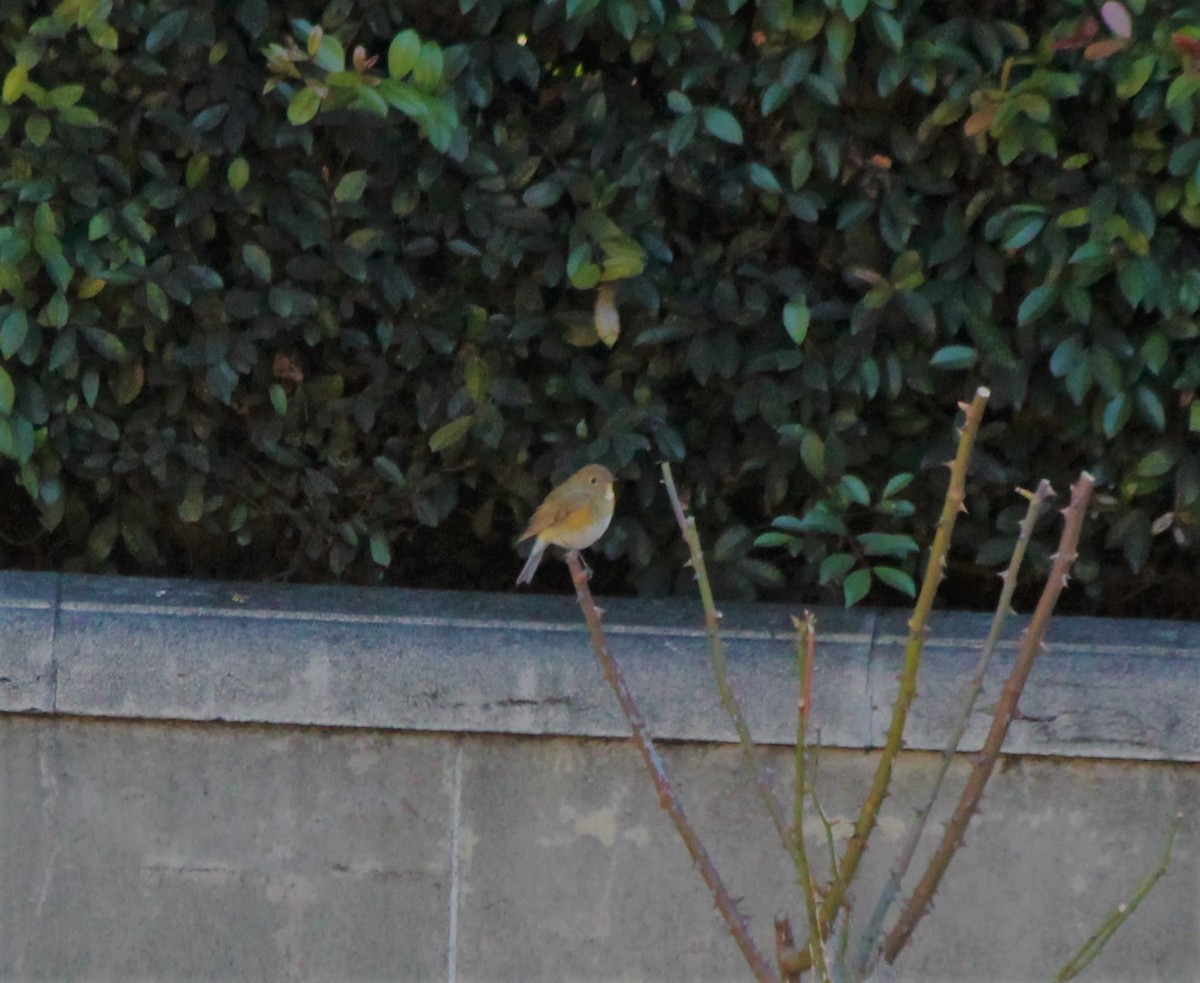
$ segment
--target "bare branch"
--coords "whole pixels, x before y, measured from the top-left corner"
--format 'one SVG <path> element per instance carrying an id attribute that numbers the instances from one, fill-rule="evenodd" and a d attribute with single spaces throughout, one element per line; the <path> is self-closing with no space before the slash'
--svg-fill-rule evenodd
<path id="1" fill-rule="evenodd" d="M 823 925 L 831 924 L 836 911 L 845 901 L 845 886 L 853 881 L 890 783 L 893 766 L 902 746 L 902 736 L 908 713 L 916 693 L 916 685 L 927 622 L 938 586 L 944 575 L 945 558 L 957 516 L 963 509 L 966 472 L 973 445 L 991 391 L 979 386 L 970 404 L 961 404 L 965 418 L 960 432 L 956 455 L 950 466 L 951 477 L 925 575 L 909 626 L 910 630 L 898 692 L 885 744 L 868 794 L 846 848 L 840 868 L 841 881 L 834 884 L 823 903 Z"/>
<path id="2" fill-rule="evenodd" d="M 600 616 L 590 592 L 587 575 L 577 551 L 569 551 L 566 559 L 591 638 L 593 649 L 630 725 L 634 742 L 646 763 L 657 791 L 660 805 L 669 815 L 713 896 L 715 903 L 756 979 L 762 983 L 778 983 L 778 978 L 765 958 L 755 945 L 746 922 L 720 878 L 715 866 L 684 810 L 667 775 L 664 763 L 652 739 L 646 721 L 634 699 L 610 650 L 601 626 Z"/>
<path id="3" fill-rule="evenodd" d="M 1178 813 L 1171 827 L 1163 853 L 1158 864 L 1127 901 L 1116 906 L 1097 930 L 1059 971 L 1053 983 L 1066 983 L 1085 969 L 1098 955 L 1120 926 L 1132 915 L 1139 905 L 1168 870 L 1173 846 L 1183 818 L 1183 813 Z"/>
<path id="4" fill-rule="evenodd" d="M 1021 565 L 1036 522 L 1045 503 L 1054 493 L 1048 481 L 1042 479 L 1034 493 L 1024 493 L 1030 500 L 1011 559 L 1003 578 L 1004 584 L 988 634 L 967 691 L 955 725 L 943 751 L 938 770 L 924 804 L 917 809 L 915 821 L 897 857 L 897 861 L 881 894 L 863 936 L 859 957 L 860 975 L 867 976 L 878 954 L 876 949 L 887 912 L 900 893 L 902 881 L 910 866 L 945 777 L 963 738 L 976 702 L 982 690 L 988 666 L 998 643 L 1005 618 L 1010 609 Z"/>
<path id="5" fill-rule="evenodd" d="M 961 844 L 968 824 L 977 809 L 984 788 L 994 768 L 1009 727 L 1016 714 L 1019 699 L 1042 643 L 1048 623 L 1076 558 L 1080 532 L 1094 484 L 1092 476 L 1084 471 L 1071 489 L 1071 502 L 1063 511 L 1065 522 L 1047 583 L 1021 640 L 1016 660 L 995 707 L 991 727 L 954 812 L 924 874 L 884 942 L 883 959 L 890 965 L 908 942 L 917 925 L 931 906 L 932 899 L 950 861 Z"/>
<path id="6" fill-rule="evenodd" d="M 687 515 L 676 489 L 669 464 L 664 461 L 661 466 L 664 484 L 680 531 L 688 548 L 705 614 L 705 623 L 709 646 L 709 654 L 720 699 L 735 728 L 746 766 L 752 776 L 757 793 L 773 823 L 782 844 L 799 869 L 801 862 L 798 853 L 802 847 L 789 829 L 781 806 L 773 791 L 736 694 L 729 679 L 719 624 L 720 618 L 708 578 L 703 551 L 694 518 Z"/>

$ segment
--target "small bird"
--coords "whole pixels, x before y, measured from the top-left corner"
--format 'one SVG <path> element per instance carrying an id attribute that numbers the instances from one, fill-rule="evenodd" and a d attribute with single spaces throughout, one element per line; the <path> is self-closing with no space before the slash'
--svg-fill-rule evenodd
<path id="1" fill-rule="evenodd" d="M 517 585 L 530 584 L 547 546 L 554 545 L 569 550 L 582 550 L 594 544 L 606 531 L 613 517 L 615 502 L 614 477 L 608 469 L 598 464 L 589 464 L 575 473 L 551 492 L 537 509 L 517 542 L 535 537 L 531 552 L 516 581 Z"/>

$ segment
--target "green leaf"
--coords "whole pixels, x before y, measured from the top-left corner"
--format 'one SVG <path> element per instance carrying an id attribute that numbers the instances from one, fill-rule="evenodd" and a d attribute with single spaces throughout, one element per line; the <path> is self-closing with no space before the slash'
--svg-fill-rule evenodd
<path id="1" fill-rule="evenodd" d="M 126 362 L 117 369 L 115 376 L 110 375 L 110 384 L 119 406 L 126 406 L 130 404 L 137 398 L 143 387 L 145 379 L 144 367 L 138 362 Z"/>
<path id="2" fill-rule="evenodd" d="M 332 34 L 325 33 L 321 38 L 319 46 L 313 58 L 313 63 L 319 68 L 327 72 L 334 73 L 345 70 L 345 54 L 343 46 L 338 38 Z"/>
<path id="3" fill-rule="evenodd" d="M 783 322 L 788 335 L 796 345 L 802 345 L 806 338 L 810 323 L 810 312 L 807 302 L 807 298 L 801 295 L 793 298 L 786 304 L 783 310 Z"/>
<path id="4" fill-rule="evenodd" d="M 433 91 L 441 84 L 444 70 L 444 57 L 441 48 L 432 42 L 424 42 L 421 46 L 416 63 L 413 69 L 412 78 L 417 87 L 426 91 Z"/>
<path id="5" fill-rule="evenodd" d="M 1022 301 L 1018 309 L 1018 325 L 1023 326 L 1028 323 L 1039 318 L 1049 311 L 1057 296 L 1057 288 L 1055 284 L 1049 283 L 1043 283 L 1031 291 Z"/>
<path id="6" fill-rule="evenodd" d="M 839 582 L 855 565 L 856 559 L 851 553 L 833 553 L 826 557 L 819 566 L 819 584 L 824 585 Z"/>
<path id="7" fill-rule="evenodd" d="M 1169 472 L 1176 465 L 1177 455 L 1169 450 L 1160 448 L 1150 452 L 1141 458 L 1135 467 L 1134 472 L 1138 477 L 1148 478 L 1159 477 Z"/>
<path id="8" fill-rule="evenodd" d="M 1200 74 L 1184 72 L 1176 76 L 1168 88 L 1165 100 L 1165 108 L 1171 109 L 1178 105 L 1190 102 L 1200 89 Z"/>
<path id="9" fill-rule="evenodd" d="M 577 16 L 581 16 L 591 12 L 598 4 L 600 0 L 567 0 L 566 7 L 566 17 L 569 20 Z"/>
<path id="10" fill-rule="evenodd" d="M 904 48 L 904 33 L 902 24 L 893 14 L 876 5 L 872 12 L 872 20 L 878 34 L 885 45 L 893 51 L 898 52 Z"/>
<path id="11" fill-rule="evenodd" d="M 433 147 L 441 153 L 447 153 L 459 125 L 458 117 L 448 103 L 438 100 L 431 100 L 429 114 L 419 121 L 422 131 Z"/>
<path id="12" fill-rule="evenodd" d="M 1028 217 L 1017 225 L 1002 244 L 1002 249 L 1011 250 L 1023 248 L 1035 239 L 1045 226 L 1046 222 L 1045 216 L 1039 215 L 1034 215 Z"/>
<path id="13" fill-rule="evenodd" d="M 28 69 L 21 65 L 15 65 L 6 73 L 0 93 L 0 100 L 6 105 L 14 104 L 20 99 L 28 83 Z"/>
<path id="14" fill-rule="evenodd" d="M 847 474 L 842 476 L 838 483 L 838 487 L 842 489 L 850 500 L 865 507 L 870 505 L 870 492 L 865 482 L 857 476 L 851 474 Z"/>
<path id="15" fill-rule="evenodd" d="M 727 110 L 717 107 L 706 107 L 701 111 L 705 130 L 718 139 L 731 144 L 740 145 L 743 141 L 743 134 L 741 126 L 735 117 Z"/>
<path id="16" fill-rule="evenodd" d="M 462 440 L 468 432 L 474 420 L 474 414 L 468 414 L 444 425 L 432 434 L 429 440 L 429 447 L 431 451 L 437 453 L 445 450 Z"/>
<path id="17" fill-rule="evenodd" d="M 367 172 L 363 170 L 354 170 L 346 173 L 338 182 L 333 193 L 334 200 L 342 203 L 359 201 L 367 186 Z"/>
<path id="18" fill-rule="evenodd" d="M 43 313 L 44 322 L 50 327 L 60 329 L 66 325 L 70 314 L 70 306 L 65 294 L 61 290 L 55 292 L 45 306 Z"/>
<path id="19" fill-rule="evenodd" d="M 112 226 L 111 215 L 107 212 L 98 212 L 92 215 L 88 225 L 88 237 L 89 241 L 95 241 L 106 237 L 111 230 Z"/>
<path id="20" fill-rule="evenodd" d="M 690 98 L 684 93 L 677 90 L 671 90 L 667 96 L 667 104 L 669 109 L 678 114 L 691 112 L 693 107 Z"/>
<path id="21" fill-rule="evenodd" d="M 978 359 L 978 354 L 975 348 L 962 345 L 950 345 L 937 350 L 930 358 L 930 367 L 948 370 L 960 370 L 972 368 Z"/>
<path id="22" fill-rule="evenodd" d="M 607 0 L 607 10 L 610 22 L 625 41 L 631 41 L 636 31 L 638 21 L 637 12 L 630 0 Z"/>
<path id="23" fill-rule="evenodd" d="M 248 269 L 260 280 L 265 283 L 269 283 L 272 278 L 272 262 L 266 251 L 256 243 L 248 242 L 242 246 L 242 258 Z"/>
<path id="24" fill-rule="evenodd" d="M 85 372 L 81 382 L 81 388 L 85 403 L 89 407 L 94 407 L 99 393 L 100 381 L 99 373 L 94 369 L 90 369 Z"/>
<path id="25" fill-rule="evenodd" d="M 886 484 L 881 496 L 884 500 L 890 498 L 904 489 L 913 481 L 913 474 L 909 473 L 901 473 L 892 477 Z"/>
<path id="26" fill-rule="evenodd" d="M 825 36 L 829 58 L 834 65 L 841 66 L 845 64 L 849 57 L 854 46 L 856 32 L 854 24 L 844 16 L 834 16 L 827 24 L 825 30 Z"/>
<path id="27" fill-rule="evenodd" d="M 815 431 L 807 430 L 802 438 L 800 451 L 801 459 L 811 475 L 819 481 L 823 481 L 826 473 L 825 443 Z"/>
<path id="28" fill-rule="evenodd" d="M 915 597 L 916 587 L 912 577 L 900 569 L 887 566 L 874 566 L 871 571 L 878 580 L 910 597 Z"/>
<path id="29" fill-rule="evenodd" d="M 822 532 L 845 536 L 848 532 L 847 527 L 840 517 L 834 513 L 826 502 L 818 502 L 801 518 L 790 516 L 779 516 L 772 520 L 772 528 L 787 532 L 799 534 L 810 532 Z"/>
<path id="30" fill-rule="evenodd" d="M 584 290 L 594 288 L 600 281 L 602 272 L 599 266 L 593 263 L 585 263 L 568 276 L 573 287 Z"/>
<path id="31" fill-rule="evenodd" d="M 1171 175 L 1180 176 L 1194 172 L 1200 163 L 1200 139 L 1191 139 L 1176 147 L 1171 153 L 1168 159 L 1168 169 Z"/>
<path id="32" fill-rule="evenodd" d="M 1112 438 L 1121 430 L 1131 415 L 1131 408 L 1130 403 L 1125 393 L 1119 393 L 1106 404 L 1102 417 L 1103 428 L 1106 437 Z"/>
<path id="33" fill-rule="evenodd" d="M 855 571 L 848 576 L 843 583 L 843 591 L 845 607 L 850 608 L 863 599 L 869 591 L 871 584 L 871 570 L 864 568 Z"/>
<path id="34" fill-rule="evenodd" d="M 127 357 L 127 351 L 121 340 L 111 333 L 105 330 L 85 325 L 81 330 L 88 343 L 100 354 L 111 361 L 124 361 Z"/>
<path id="35" fill-rule="evenodd" d="M 35 147 L 41 147 L 51 134 L 52 128 L 50 120 L 42 114 L 35 114 L 26 119 L 25 130 L 26 139 Z"/>
<path id="36" fill-rule="evenodd" d="M 165 292 L 157 283 L 150 281 L 145 284 L 148 309 L 161 321 L 166 322 L 169 318 L 169 304 Z"/>
<path id="37" fill-rule="evenodd" d="M 410 118 L 420 121 L 429 116 L 431 107 L 434 103 L 434 98 L 423 93 L 410 83 L 391 79 L 383 79 L 377 87 L 378 92 L 388 104 Z"/>
<path id="38" fill-rule="evenodd" d="M 230 162 L 227 171 L 227 181 L 230 188 L 236 192 L 242 190 L 248 182 L 250 174 L 249 164 L 244 157 L 239 156 Z"/>
<path id="39" fill-rule="evenodd" d="M 384 477 L 398 487 L 406 487 L 407 481 L 402 471 L 390 458 L 381 455 L 374 458 L 373 463 L 376 470 Z"/>
<path id="40" fill-rule="evenodd" d="M 770 169 L 759 163 L 755 162 L 749 164 L 747 170 L 752 183 L 764 191 L 773 194 L 783 194 L 783 189 L 779 182 Z"/>
<path id="41" fill-rule="evenodd" d="M 277 414 L 282 417 L 286 416 L 288 407 L 288 398 L 286 393 L 282 386 L 278 383 L 274 383 L 269 386 L 268 393 L 272 406 Z"/>
<path id="42" fill-rule="evenodd" d="M 161 51 L 180 37 L 186 24 L 189 13 L 188 6 L 168 13 L 147 33 L 145 43 L 146 51 L 152 54 Z"/>
<path id="43" fill-rule="evenodd" d="M 389 543 L 383 531 L 376 530 L 371 532 L 369 543 L 370 553 L 373 561 L 378 565 L 385 568 L 391 565 L 392 557 Z"/>
<path id="44" fill-rule="evenodd" d="M 90 559 L 96 563 L 102 562 L 110 555 L 120 533 L 120 524 L 118 515 L 114 512 L 103 517 L 93 526 L 88 535 L 87 552 Z"/>
<path id="45" fill-rule="evenodd" d="M 917 544 L 910 536 L 899 534 L 869 532 L 859 534 L 856 539 L 867 555 L 878 556 L 892 556 L 901 557 L 918 550 Z"/>
<path id="46" fill-rule="evenodd" d="M 757 547 L 774 547 L 785 546 L 795 541 L 795 538 L 787 534 L 779 532 L 766 532 L 757 536 L 753 541 L 753 545 Z"/>
<path id="47" fill-rule="evenodd" d="M 24 343 L 28 333 L 28 319 L 24 309 L 18 308 L 9 312 L 0 323 L 0 353 L 5 357 L 10 357 L 18 351 Z"/>
<path id="48" fill-rule="evenodd" d="M 857 21 L 868 7 L 870 0 L 842 0 L 841 4 L 841 8 L 844 14 L 852 21 Z"/>
<path id="49" fill-rule="evenodd" d="M 1135 396 L 1142 416 L 1153 426 L 1156 431 L 1164 431 L 1166 424 L 1165 410 L 1161 399 L 1155 391 L 1147 386 L 1138 386 L 1135 390 Z"/>
<path id="50" fill-rule="evenodd" d="M 415 31 L 410 29 L 401 32 L 395 36 L 389 46 L 387 57 L 388 71 L 391 78 L 399 80 L 404 78 L 413 70 L 417 63 L 421 46 L 420 38 Z"/>
<path id="51" fill-rule="evenodd" d="M 691 142 L 695 135 L 698 124 L 698 116 L 694 113 L 687 113 L 678 117 L 672 125 L 668 133 L 667 144 L 668 155 L 673 158 L 680 154 Z"/>
<path id="52" fill-rule="evenodd" d="M 771 84 L 764 92 L 760 104 L 760 113 L 764 116 L 768 116 L 784 104 L 791 94 L 791 88 L 781 83 L 777 82 Z"/>
<path id="53" fill-rule="evenodd" d="M 290 101 L 287 112 L 287 119 L 294 125 L 302 125 L 307 123 L 315 117 L 321 105 L 321 97 L 315 89 L 306 87 L 297 91 Z"/>
<path id="54" fill-rule="evenodd" d="M 15 399 L 15 390 L 13 382 L 10 375 L 4 367 L 0 365 L 0 413 L 7 415 L 11 414 L 13 410 Z"/>
<path id="55" fill-rule="evenodd" d="M 57 228 L 53 210 L 48 202 L 43 201 L 38 204 L 34 212 L 34 230 L 37 238 L 48 237 L 55 237 Z M 54 251 L 61 251 L 61 246 L 57 246 Z M 42 248 L 38 247 L 38 252 L 43 252 Z"/>
<path id="56" fill-rule="evenodd" d="M 187 523 L 196 523 L 203 517 L 204 507 L 203 487 L 201 481 L 189 481 L 188 489 L 183 500 L 178 507 L 177 511 L 180 519 Z"/>
<path id="57" fill-rule="evenodd" d="M 712 548 L 712 557 L 714 561 L 719 563 L 726 562 L 744 553 L 750 531 L 745 526 L 736 525 L 723 530 Z"/>
<path id="58" fill-rule="evenodd" d="M 1123 63 L 1117 74 L 1116 95 L 1122 99 L 1131 99 L 1140 92 L 1153 73 L 1156 63 L 1156 56 L 1152 54 L 1147 54 L 1130 63 Z"/>
<path id="59" fill-rule="evenodd" d="M 561 198 L 564 189 L 561 181 L 552 178 L 530 185 L 522 195 L 522 202 L 529 207 L 540 209 L 552 206 Z"/>

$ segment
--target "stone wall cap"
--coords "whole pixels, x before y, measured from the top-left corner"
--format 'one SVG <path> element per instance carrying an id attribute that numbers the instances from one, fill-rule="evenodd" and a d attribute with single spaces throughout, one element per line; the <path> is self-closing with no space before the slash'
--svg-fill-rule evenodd
<path id="1" fill-rule="evenodd" d="M 453 732 L 624 737 L 629 730 L 600 674 L 574 597 L 327 586 L 248 584 L 0 571 L 0 711 L 155 720 L 221 721 Z M 1200 624 L 1062 617 L 1054 618 L 1005 747 L 1009 753 L 1183 761 L 1200 761 Z M 682 741 L 729 741 L 734 737 L 711 680 L 701 604 L 692 600 L 600 599 L 612 648 L 657 737 Z M 819 608 L 813 722 L 827 746 L 871 749 L 882 744 L 907 634 L 907 611 Z M 734 603 L 722 606 L 722 625 L 730 672 L 756 740 L 774 745 L 794 741 L 796 697 L 795 637 L 791 620 L 802 606 Z M 916 699 L 905 735 L 909 749 L 940 749 L 990 623 L 990 614 L 934 612 Z M 1013 616 L 967 733 L 965 750 L 977 749 L 1026 618 Z"/>

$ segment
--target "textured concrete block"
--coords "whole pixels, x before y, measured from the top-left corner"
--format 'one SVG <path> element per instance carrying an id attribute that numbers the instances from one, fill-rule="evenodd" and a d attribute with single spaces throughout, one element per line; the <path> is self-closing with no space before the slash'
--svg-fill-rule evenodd
<path id="1" fill-rule="evenodd" d="M 1186 761 L 1200 760 L 1200 625 L 1182 622 L 1162 622 L 1056 617 L 1052 621 L 1019 706 L 1024 717 L 1013 722 L 1004 748 L 1008 752 Z M 933 616 L 922 659 L 917 696 L 905 734 L 906 748 L 940 749 L 948 737 L 990 626 L 991 615 L 947 611 Z M 908 627 L 901 612 L 882 612 L 871 669 L 872 743 L 878 747 L 883 743 L 898 685 Z M 998 649 L 990 664 L 983 693 L 976 704 L 962 749 L 975 750 L 982 746 L 1002 684 L 1012 668 L 1020 635 L 1029 621 L 1027 617 L 1009 617 Z"/>
<path id="2" fill-rule="evenodd" d="M 0 716 L 0 978 L 7 981 L 252 980 L 331 982 L 444 979 L 452 829 L 453 741 L 446 738 L 361 732 L 161 725 Z"/>
<path id="3" fill-rule="evenodd" d="M 7 981 L 242 980 L 561 983 L 566 980 L 722 981 L 747 978 L 743 963 L 629 743 L 575 738 L 441 737 L 413 733 L 123 722 L 9 715 L 0 723 L 0 978 Z M 1019 983 L 1046 979 L 1156 864 L 1170 818 L 1179 810 L 1188 816 L 1170 872 L 1089 972 L 1094 983 L 1175 983 L 1193 978 L 1200 956 L 1195 887 L 1200 881 L 1200 773 L 1192 766 L 1012 758 L 997 775 L 930 915 L 898 965 L 903 981 Z M 770 952 L 771 916 L 781 909 L 803 922 L 794 874 L 743 773 L 738 748 L 676 743 L 663 750 L 680 795 L 763 949 Z M 855 891 L 856 927 L 866 915 L 937 763 L 933 754 L 903 755 Z M 877 762 L 876 755 L 828 749 L 822 755 L 817 787 L 840 849 Z M 821 823 L 810 813 L 803 828 L 818 870 L 827 870 Z M 767 753 L 778 790 L 787 802 L 791 756 L 778 748 Z M 936 809 L 909 885 L 931 849 L 949 805 Z M 969 762 L 958 760 L 948 786 L 959 789 Z"/>
<path id="4" fill-rule="evenodd" d="M 0 712 L 51 712 L 54 708 L 54 668 L 52 652 L 58 579 L 55 574 L 13 572 L 0 572 Z"/>
<path id="5" fill-rule="evenodd" d="M 60 665 L 57 706 L 64 713 L 156 719 L 220 720 L 469 731 L 625 736 L 629 730 L 599 671 L 577 605 L 572 598 L 257 585 L 247 586 L 117 578 L 64 577 L 56 655 Z M 606 602 L 606 631 L 653 728 L 670 738 L 729 739 L 733 734 L 714 691 L 700 606 L 622 600 Z M 729 668 L 759 739 L 768 742 L 794 739 L 796 692 L 792 627 L 787 609 L 736 604 L 724 612 Z M 818 719 L 827 743 L 857 746 L 865 741 L 870 718 L 864 697 L 874 615 L 869 612 L 822 613 L 823 648 L 816 672 Z"/>
<path id="6" fill-rule="evenodd" d="M 507 742 L 467 742 L 463 786 L 458 983 L 557 983 L 564 980 L 724 981 L 749 978 L 744 963 L 674 829 L 660 808 L 634 748 L 620 743 L 529 741 L 518 755 Z M 951 866 L 935 906 L 897 966 L 903 982 L 944 983 L 984 980 L 1018 983 L 1046 980 L 1155 866 L 1174 812 L 1184 808 L 1189 816 L 1170 873 L 1095 965 L 1089 978 L 1099 983 L 1174 983 L 1193 978 L 1200 956 L 1194 888 L 1200 881 L 1200 859 L 1195 850 L 1200 774 L 1188 769 L 1114 763 L 1071 764 L 1024 759 L 998 773 L 964 850 Z M 802 937 L 803 907 L 790 864 L 743 774 L 735 747 L 668 747 L 666 758 L 685 805 L 769 960 L 773 914 L 787 910 Z M 856 941 L 937 762 L 931 754 L 904 755 L 854 892 L 856 915 L 851 937 Z M 850 830 L 877 756 L 830 750 L 822 756 L 819 791 L 840 850 Z M 913 885 L 950 809 L 945 803 L 936 810 L 906 887 Z M 804 823 L 810 856 L 826 872 L 823 826 L 812 814 Z M 790 763 L 785 752 L 772 750 L 769 758 L 785 794 Z M 949 788 L 961 788 L 968 762 L 959 759 L 951 772 Z"/>

